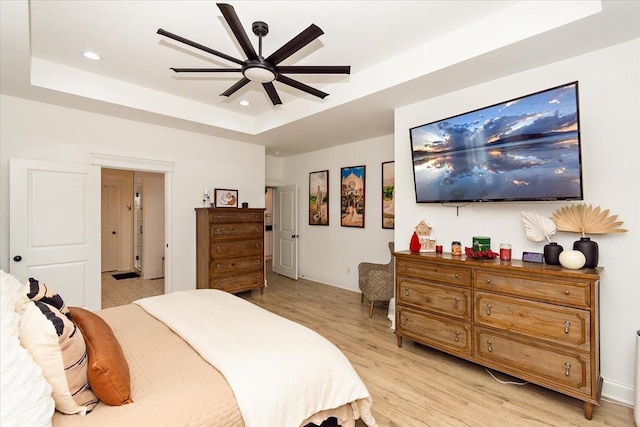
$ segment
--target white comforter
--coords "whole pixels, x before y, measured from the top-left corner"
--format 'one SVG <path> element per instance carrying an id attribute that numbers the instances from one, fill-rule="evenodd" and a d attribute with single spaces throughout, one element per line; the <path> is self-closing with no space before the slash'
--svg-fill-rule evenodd
<path id="1" fill-rule="evenodd" d="M 192 290 L 147 298 L 134 302 L 150 314 L 164 323 L 187 342 L 206 360 L 223 374 L 233 390 L 246 427 L 284 426 L 297 427 L 312 414 L 350 403 L 355 419 L 362 418 L 369 427 L 378 426 L 370 411 L 372 400 L 367 389 L 344 354 L 326 339 L 308 328 L 269 312 L 236 296 L 218 290 Z"/>

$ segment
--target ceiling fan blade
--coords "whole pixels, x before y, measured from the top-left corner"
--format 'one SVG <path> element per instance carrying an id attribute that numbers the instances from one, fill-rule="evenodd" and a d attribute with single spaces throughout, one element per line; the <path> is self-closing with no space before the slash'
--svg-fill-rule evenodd
<path id="1" fill-rule="evenodd" d="M 312 23 L 308 28 L 304 30 L 268 57 L 266 61 L 275 66 L 307 45 L 324 33 L 319 27 Z"/>
<path id="2" fill-rule="evenodd" d="M 202 72 L 240 72 L 243 70 L 239 68 L 235 69 L 231 68 L 169 68 L 172 70 L 177 73 L 188 72 L 197 72 L 195 73 Z"/>
<path id="3" fill-rule="evenodd" d="M 279 74 L 276 80 L 282 83 L 300 90 L 320 98 L 324 99 L 329 94 L 292 79 L 281 74 Z"/>
<path id="4" fill-rule="evenodd" d="M 274 105 L 280 105 L 283 103 L 282 102 L 276 91 L 275 87 L 272 82 L 268 82 L 270 83 L 264 83 L 262 84 L 269 97 Z"/>
<path id="5" fill-rule="evenodd" d="M 258 56 L 249 39 L 232 5 L 221 3 L 217 3 L 218 8 L 219 8 L 242 49 L 249 60 L 257 60 Z"/>
<path id="6" fill-rule="evenodd" d="M 230 96 L 237 91 L 250 82 L 250 80 L 245 77 L 244 77 L 236 83 L 220 95 L 220 96 L 224 96 L 228 97 Z"/>
<path id="7" fill-rule="evenodd" d="M 162 29 L 158 29 L 156 33 L 188 45 L 195 48 L 238 64 L 240 65 L 244 65 L 244 62 L 238 59 L 217 51 L 200 44 L 187 39 L 177 35 L 169 32 Z"/>
<path id="8" fill-rule="evenodd" d="M 350 66 L 278 66 L 276 70 L 280 73 L 291 74 L 350 74 Z"/>

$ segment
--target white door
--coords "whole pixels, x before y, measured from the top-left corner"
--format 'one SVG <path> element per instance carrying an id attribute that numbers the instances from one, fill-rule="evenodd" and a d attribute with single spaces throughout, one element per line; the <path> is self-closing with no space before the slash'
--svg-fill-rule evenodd
<path id="1" fill-rule="evenodd" d="M 273 210 L 273 236 L 274 242 L 273 265 L 273 271 L 284 276 L 297 280 L 298 276 L 298 244 L 297 246 L 298 232 L 297 199 L 297 186 L 294 185 L 290 186 L 279 187 L 275 189 Z"/>
<path id="2" fill-rule="evenodd" d="M 64 298 L 67 305 L 79 306 L 94 310 L 101 309 L 100 258 L 100 230 L 95 221 L 99 221 L 100 209 L 100 169 L 96 166 L 46 162 L 21 159 L 10 159 L 10 273 L 26 284 L 30 276 L 48 284 Z"/>
<path id="3" fill-rule="evenodd" d="M 114 271 L 118 269 L 118 258 L 119 238 L 122 228 L 120 224 L 120 212 L 121 186 L 117 185 L 102 185 L 101 190 L 101 250 L 101 272 Z"/>
<path id="4" fill-rule="evenodd" d="M 152 279 L 164 277 L 165 232 L 165 218 L 164 207 L 165 203 L 164 192 L 164 175 L 159 173 L 142 172 L 142 186 L 144 193 L 142 200 L 142 274 L 144 279 Z"/>

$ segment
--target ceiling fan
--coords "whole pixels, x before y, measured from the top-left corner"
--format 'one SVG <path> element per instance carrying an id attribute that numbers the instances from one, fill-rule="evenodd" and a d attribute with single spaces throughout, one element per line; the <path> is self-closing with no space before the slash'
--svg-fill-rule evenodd
<path id="1" fill-rule="evenodd" d="M 243 61 L 159 28 L 156 33 L 240 65 L 240 68 L 171 68 L 175 73 L 190 72 L 219 73 L 240 72 L 244 75 L 240 80 L 220 95 L 229 97 L 251 81 L 261 83 L 270 99 L 274 105 L 283 104 L 273 84 L 274 80 L 323 99 L 329 94 L 283 75 L 287 74 L 350 74 L 350 66 L 292 66 L 278 65 L 283 61 L 310 43 L 324 33 L 318 26 L 312 24 L 265 59 L 262 55 L 262 38 L 268 34 L 268 26 L 265 22 L 257 21 L 252 24 L 252 32 L 258 36 L 259 46 L 257 54 L 242 26 L 233 6 L 223 3 L 216 3 L 247 58 Z"/>

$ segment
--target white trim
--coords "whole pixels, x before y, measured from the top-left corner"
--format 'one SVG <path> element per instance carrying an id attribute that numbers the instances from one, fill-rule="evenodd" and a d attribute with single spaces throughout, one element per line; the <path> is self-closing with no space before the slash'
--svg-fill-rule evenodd
<path id="1" fill-rule="evenodd" d="M 97 153 L 90 153 L 91 159 L 91 164 L 97 165 L 102 167 L 106 167 L 151 172 L 173 172 L 175 164 L 175 162 L 140 158 L 124 156 L 119 156 Z"/>
<path id="2" fill-rule="evenodd" d="M 172 174 L 174 170 L 175 162 L 124 156 L 119 156 L 97 153 L 90 153 L 91 159 L 91 164 L 102 167 L 149 172 L 164 173 L 165 180 L 165 266 L 164 293 L 169 293 L 173 290 L 172 281 L 172 208 L 171 210 L 172 202 Z"/>
<path id="3" fill-rule="evenodd" d="M 616 383 L 611 381 L 603 380 L 602 397 L 619 402 L 626 404 L 633 407 L 634 405 L 634 388 L 630 386 Z"/>

